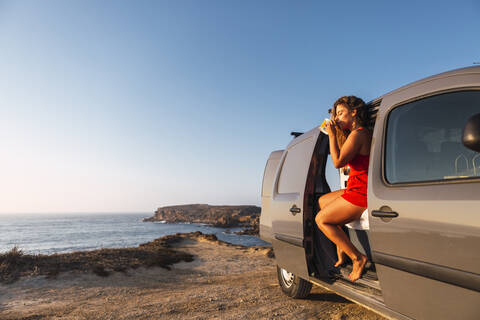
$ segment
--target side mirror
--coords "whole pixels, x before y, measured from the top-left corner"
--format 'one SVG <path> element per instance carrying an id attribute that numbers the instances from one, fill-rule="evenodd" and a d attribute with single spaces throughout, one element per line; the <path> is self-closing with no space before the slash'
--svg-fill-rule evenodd
<path id="1" fill-rule="evenodd" d="M 480 152 L 480 113 L 469 118 L 463 130 L 462 138 L 462 142 L 464 146 L 468 148 L 477 152 Z"/>

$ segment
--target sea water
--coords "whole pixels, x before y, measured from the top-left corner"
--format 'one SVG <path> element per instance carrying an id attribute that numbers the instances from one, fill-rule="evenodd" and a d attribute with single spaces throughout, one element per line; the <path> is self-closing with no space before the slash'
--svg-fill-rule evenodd
<path id="1" fill-rule="evenodd" d="M 205 234 L 215 234 L 219 240 L 247 246 L 262 245 L 270 245 L 257 237 L 249 235 L 237 235 L 233 233 L 244 228 L 230 228 L 231 233 L 226 233 L 227 229 L 214 227 L 204 224 L 173 224 L 157 222 L 143 222 L 142 219 L 154 215 L 150 213 L 95 214 L 20 214 L 0 215 L 0 253 L 8 251 L 16 246 L 25 253 L 36 254 L 46 254 L 70 252 L 82 250 L 91 250 L 103 248 L 113 248 L 136 247 L 140 244 L 145 243 L 166 235 L 199 231 Z"/>

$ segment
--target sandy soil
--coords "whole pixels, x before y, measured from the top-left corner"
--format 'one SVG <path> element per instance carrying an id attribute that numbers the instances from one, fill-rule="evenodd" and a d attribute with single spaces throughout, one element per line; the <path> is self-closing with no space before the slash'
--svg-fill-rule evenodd
<path id="1" fill-rule="evenodd" d="M 75 272 L 62 273 L 55 279 L 48 279 L 44 276 L 25 277 L 12 284 L 0 285 L 0 319 L 213 319 L 384 319 L 376 314 L 337 295 L 315 286 L 306 300 L 294 300 L 283 294 L 277 282 L 275 261 L 266 255 L 268 249 L 259 249 L 228 245 L 207 240 L 186 238 L 171 247 L 193 254 L 195 258 L 193 262 L 182 262 L 174 264 L 170 271 L 159 267 L 131 269 L 124 273 L 118 271 L 107 277 Z"/>

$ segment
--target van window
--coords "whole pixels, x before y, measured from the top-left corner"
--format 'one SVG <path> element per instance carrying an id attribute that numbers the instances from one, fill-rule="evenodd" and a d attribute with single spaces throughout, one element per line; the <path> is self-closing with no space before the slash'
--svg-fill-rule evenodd
<path id="1" fill-rule="evenodd" d="M 387 124 L 384 173 L 387 181 L 392 184 L 398 183 L 436 181 L 442 181 L 452 179 L 462 179 L 480 176 L 480 153 L 471 150 L 463 146 L 461 141 L 463 128 L 467 121 L 471 116 L 480 112 L 480 91 L 462 91 L 458 92 L 447 93 L 415 101 L 393 109 L 388 116 Z"/>
<path id="2" fill-rule="evenodd" d="M 305 188 L 306 178 L 311 160 L 314 145 L 314 140 L 311 136 L 294 145 L 287 149 L 287 153 L 281 171 L 278 184 L 278 193 L 301 193 Z"/>
<path id="3" fill-rule="evenodd" d="M 279 159 L 269 159 L 267 162 L 265 169 L 264 174 L 262 189 L 262 197 L 271 197 L 273 181 L 276 169 L 279 162 Z"/>

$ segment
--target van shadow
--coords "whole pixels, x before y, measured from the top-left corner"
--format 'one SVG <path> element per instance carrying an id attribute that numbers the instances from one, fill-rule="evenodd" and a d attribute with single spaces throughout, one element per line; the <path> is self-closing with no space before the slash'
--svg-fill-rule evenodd
<path id="1" fill-rule="evenodd" d="M 330 302 L 341 303 L 352 304 L 352 302 L 336 294 L 332 293 L 316 293 L 312 294 L 309 294 L 306 298 L 306 300 L 319 301 L 326 301 Z"/>

